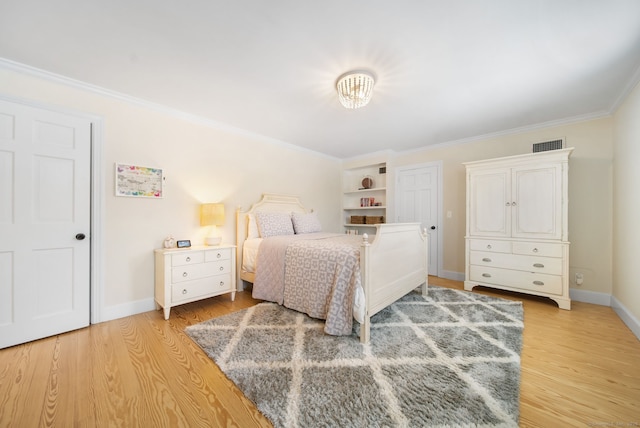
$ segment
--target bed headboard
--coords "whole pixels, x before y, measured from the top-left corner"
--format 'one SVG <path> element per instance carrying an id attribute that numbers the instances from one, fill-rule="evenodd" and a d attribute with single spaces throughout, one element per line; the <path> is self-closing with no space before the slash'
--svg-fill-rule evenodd
<path id="1" fill-rule="evenodd" d="M 293 213 L 291 212 L 308 213 L 313 211 L 304 207 L 297 196 L 277 194 L 264 193 L 259 201 L 253 204 L 247 211 L 243 211 L 241 206 L 236 209 L 236 235 L 237 255 L 236 259 L 237 265 L 237 290 L 241 291 L 244 287 L 242 276 L 242 265 L 243 245 L 249 234 L 249 219 L 255 220 L 255 213 L 260 211 Z"/>

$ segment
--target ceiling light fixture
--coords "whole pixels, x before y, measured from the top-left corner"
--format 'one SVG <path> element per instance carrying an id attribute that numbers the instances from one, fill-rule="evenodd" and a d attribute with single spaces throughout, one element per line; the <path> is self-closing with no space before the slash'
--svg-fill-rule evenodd
<path id="1" fill-rule="evenodd" d="M 345 108 L 354 109 L 362 107 L 368 104 L 371 98 L 373 88 L 375 81 L 373 75 L 366 71 L 350 71 L 339 77 L 337 81 L 336 86 L 340 102 Z"/>

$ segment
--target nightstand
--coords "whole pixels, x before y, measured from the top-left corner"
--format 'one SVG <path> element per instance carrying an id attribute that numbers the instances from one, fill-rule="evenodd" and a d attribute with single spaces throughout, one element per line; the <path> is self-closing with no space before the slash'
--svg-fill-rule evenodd
<path id="1" fill-rule="evenodd" d="M 231 292 L 231 300 L 235 300 L 235 274 L 236 256 L 235 245 L 221 245 L 219 246 L 201 246 L 184 249 L 155 249 L 155 300 L 157 309 L 164 308 L 164 319 L 169 319 L 170 309 L 175 306 Z"/>

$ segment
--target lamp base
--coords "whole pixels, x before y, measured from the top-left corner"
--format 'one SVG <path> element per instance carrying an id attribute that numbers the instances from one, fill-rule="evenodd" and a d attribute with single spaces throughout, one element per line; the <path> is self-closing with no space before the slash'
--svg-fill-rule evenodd
<path id="1" fill-rule="evenodd" d="M 205 244 L 209 246 L 216 246 L 220 245 L 222 241 L 222 237 L 206 237 L 205 240 Z"/>

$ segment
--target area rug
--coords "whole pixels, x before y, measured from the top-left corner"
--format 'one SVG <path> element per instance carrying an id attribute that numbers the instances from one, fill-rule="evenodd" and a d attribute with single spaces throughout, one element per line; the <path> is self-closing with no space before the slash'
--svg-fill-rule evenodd
<path id="1" fill-rule="evenodd" d="M 261 303 L 250 308 L 188 327 L 185 331 L 276 427 L 516 427 L 519 417 L 520 352 L 522 343 L 523 311 L 521 303 L 458 290 L 429 286 L 427 298 L 414 291 L 373 317 L 370 344 L 362 345 L 357 337 L 358 324 L 351 336 L 334 337 L 324 334 L 322 322 L 272 303 Z"/>

